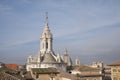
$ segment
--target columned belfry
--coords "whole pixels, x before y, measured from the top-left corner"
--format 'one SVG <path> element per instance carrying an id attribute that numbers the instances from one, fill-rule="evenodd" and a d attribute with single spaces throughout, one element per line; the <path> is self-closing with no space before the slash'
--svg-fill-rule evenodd
<path id="1" fill-rule="evenodd" d="M 53 52 L 52 45 L 52 41 L 53 37 L 52 39 L 52 33 L 50 31 L 48 21 L 48 16 L 46 12 L 46 21 L 44 27 L 44 29 L 40 37 L 40 51 L 43 56 L 45 53 Z"/>
<path id="2" fill-rule="evenodd" d="M 50 31 L 48 21 L 48 16 L 46 12 L 46 20 L 43 31 L 40 37 L 40 49 L 37 55 L 32 57 L 33 56 L 29 56 L 26 63 L 26 67 L 27 71 L 29 71 L 33 68 L 47 68 L 51 67 L 61 70 L 66 70 L 66 66 L 70 66 L 66 64 L 71 63 L 70 58 L 67 53 L 67 56 L 64 56 L 66 58 L 61 57 L 63 56 L 58 55 L 55 54 L 53 50 L 53 45 L 52 47 L 53 42 L 52 44 L 53 38 L 52 33 Z"/>

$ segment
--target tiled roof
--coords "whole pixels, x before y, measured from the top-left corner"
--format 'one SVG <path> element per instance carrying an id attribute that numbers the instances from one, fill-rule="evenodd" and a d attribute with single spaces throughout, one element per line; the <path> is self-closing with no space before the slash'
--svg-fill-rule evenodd
<path id="1" fill-rule="evenodd" d="M 0 80 L 19 80 L 17 79 L 23 80 L 23 79 L 19 73 L 18 71 L 11 69 L 5 66 L 4 65 L 1 69 L 0 67 Z"/>
<path id="2" fill-rule="evenodd" d="M 85 71 L 89 71 L 98 70 L 100 69 L 90 67 L 88 66 L 83 65 L 77 66 L 78 65 L 74 66 L 73 65 L 73 70 Z"/>
<path id="3" fill-rule="evenodd" d="M 20 80 L 18 78 L 8 74 L 4 72 L 0 72 L 0 80 Z"/>
<path id="4" fill-rule="evenodd" d="M 75 65 L 77 66 L 73 66 L 73 70 L 78 71 L 82 72 L 81 73 L 75 76 L 84 77 L 99 77 L 104 75 L 99 72 L 102 71 L 98 68 L 93 68 L 88 66 L 82 65 Z"/>
<path id="5" fill-rule="evenodd" d="M 60 76 L 66 78 L 70 79 L 71 80 L 75 80 L 76 78 L 76 76 L 67 72 L 63 71 L 60 71 Z"/>
<path id="6" fill-rule="evenodd" d="M 10 68 L 13 69 L 17 70 L 18 69 L 18 65 L 16 64 L 5 64 L 5 66 Z"/>
<path id="7" fill-rule="evenodd" d="M 120 61 L 117 61 L 113 63 L 108 66 L 120 66 Z"/>
<path id="8" fill-rule="evenodd" d="M 35 73 L 43 74 L 54 73 L 59 73 L 59 71 L 55 68 L 32 68 L 32 72 Z"/>
<path id="9" fill-rule="evenodd" d="M 42 62 L 45 63 L 56 63 L 56 61 L 54 57 L 53 57 L 51 53 L 46 53 L 44 57 Z"/>
<path id="10" fill-rule="evenodd" d="M 79 74 L 81 75 L 76 75 L 82 78 L 83 77 L 99 77 L 104 75 L 102 74 L 85 74 L 87 75 L 83 74 L 85 75 Z"/>

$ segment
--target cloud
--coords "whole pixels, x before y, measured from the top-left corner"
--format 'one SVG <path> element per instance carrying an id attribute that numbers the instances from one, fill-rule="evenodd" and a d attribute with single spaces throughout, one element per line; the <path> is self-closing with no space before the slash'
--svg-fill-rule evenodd
<path id="1" fill-rule="evenodd" d="M 55 47 L 56 45 L 58 49 L 59 47 L 59 45 L 62 49 L 67 48 L 70 50 L 71 54 L 74 53 L 76 53 L 77 56 L 77 54 L 88 55 L 95 55 L 108 54 L 113 51 L 118 47 L 120 46 L 119 42 L 120 38 L 119 36 L 120 32 L 120 27 L 119 29 L 120 24 L 113 24 L 115 25 L 110 25 L 103 27 L 99 27 L 101 28 L 91 30 L 80 34 L 79 33 L 78 31 L 76 34 L 69 35 L 71 36 L 66 36 L 60 39 L 61 38 L 55 40 L 59 40 L 59 44 L 58 42 L 55 42 Z"/>
<path id="2" fill-rule="evenodd" d="M 12 10 L 12 7 L 11 7 L 7 5 L 0 4 L 0 13 L 1 13 Z"/>
<path id="3" fill-rule="evenodd" d="M 93 30 L 92 32 L 94 33 L 90 34 L 92 33 L 87 33 L 92 35 L 88 35 L 86 34 L 82 39 L 79 35 L 79 38 L 77 38 L 70 41 L 74 41 L 67 44 L 69 44 L 68 46 L 65 42 L 63 47 L 62 45 L 63 48 L 64 46 L 68 48 L 69 53 L 72 57 L 73 61 L 76 57 L 77 56 L 78 58 L 78 55 L 82 63 L 87 63 L 87 64 L 92 62 L 93 61 L 105 61 L 103 62 L 107 63 L 113 62 L 120 59 L 119 58 L 118 56 L 120 56 L 119 51 L 120 53 L 120 42 L 119 44 L 120 39 L 119 34 L 120 34 L 120 30 L 119 26 L 120 26 L 119 24 L 118 27 L 114 28 L 115 26 L 110 29 L 108 27 L 108 30 L 104 30 L 104 27 L 102 32 L 100 31 L 101 32 L 97 31 L 95 34 Z"/>

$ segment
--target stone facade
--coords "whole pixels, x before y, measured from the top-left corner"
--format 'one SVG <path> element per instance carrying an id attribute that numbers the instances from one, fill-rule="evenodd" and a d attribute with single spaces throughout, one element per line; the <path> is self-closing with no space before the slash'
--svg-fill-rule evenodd
<path id="1" fill-rule="evenodd" d="M 77 79 L 78 80 L 103 80 L 104 76 L 101 70 L 102 69 L 94 68 L 87 66 L 80 64 L 82 65 L 77 65 L 73 66 L 73 70 L 71 70 L 71 73 L 75 75 L 76 75 Z"/>
<path id="2" fill-rule="evenodd" d="M 108 66 L 112 67 L 111 68 L 111 76 L 112 80 L 120 80 L 120 61 L 116 61 L 118 62 L 115 62 Z"/>
<path id="3" fill-rule="evenodd" d="M 104 74 L 105 78 L 103 79 L 107 80 L 111 80 L 111 70 L 110 66 L 105 66 L 104 69 Z"/>
<path id="4" fill-rule="evenodd" d="M 76 76 L 68 73 L 64 71 L 58 70 L 54 68 L 33 68 L 31 71 L 32 77 L 36 80 L 76 80 Z"/>
<path id="5" fill-rule="evenodd" d="M 98 62 L 93 62 L 90 66 L 94 68 L 103 68 L 104 65 L 102 61 Z"/>

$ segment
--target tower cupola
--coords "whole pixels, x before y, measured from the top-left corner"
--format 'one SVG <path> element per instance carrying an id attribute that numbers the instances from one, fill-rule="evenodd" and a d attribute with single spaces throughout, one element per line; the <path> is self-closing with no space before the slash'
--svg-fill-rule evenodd
<path id="1" fill-rule="evenodd" d="M 52 39 L 52 33 L 50 31 L 48 21 L 48 16 L 46 12 L 46 23 L 45 23 L 43 31 L 40 38 L 40 52 L 43 54 L 50 52 L 54 51 L 52 49 L 52 41 L 53 37 Z"/>

